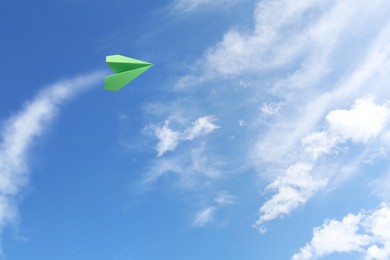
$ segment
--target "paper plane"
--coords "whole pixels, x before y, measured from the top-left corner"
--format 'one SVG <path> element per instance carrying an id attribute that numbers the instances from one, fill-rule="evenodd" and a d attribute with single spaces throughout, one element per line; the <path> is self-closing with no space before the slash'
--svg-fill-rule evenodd
<path id="1" fill-rule="evenodd" d="M 106 62 L 111 68 L 115 73 L 106 77 L 104 83 L 104 90 L 118 91 L 119 90 L 132 81 L 144 72 L 150 68 L 153 64 L 146 62 L 127 57 L 120 55 L 112 55 L 106 57 Z"/>

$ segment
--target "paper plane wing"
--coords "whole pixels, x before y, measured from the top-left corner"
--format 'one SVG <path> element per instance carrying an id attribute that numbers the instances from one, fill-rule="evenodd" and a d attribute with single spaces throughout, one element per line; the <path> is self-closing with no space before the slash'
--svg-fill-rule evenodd
<path id="1" fill-rule="evenodd" d="M 154 64 L 119 55 L 106 56 L 106 63 L 111 67 L 115 74 L 106 77 L 104 83 L 104 89 L 106 90 L 117 91 L 129 83 L 151 67 Z"/>

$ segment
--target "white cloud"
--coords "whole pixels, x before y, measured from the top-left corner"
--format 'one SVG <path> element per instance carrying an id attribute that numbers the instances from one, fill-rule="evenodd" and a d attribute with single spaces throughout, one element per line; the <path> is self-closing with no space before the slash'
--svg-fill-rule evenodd
<path id="1" fill-rule="evenodd" d="M 203 209 L 197 213 L 193 222 L 192 225 L 198 227 L 203 227 L 210 223 L 213 220 L 216 209 L 215 207 L 208 207 L 204 209 Z"/>
<path id="2" fill-rule="evenodd" d="M 159 143 L 157 144 L 156 149 L 158 153 L 158 157 L 164 154 L 165 152 L 170 151 L 175 149 L 179 142 L 181 138 L 181 134 L 170 129 L 169 126 L 169 122 L 170 121 L 166 120 L 163 127 L 159 128 L 155 127 L 155 134 L 158 139 L 159 139 Z"/>
<path id="3" fill-rule="evenodd" d="M 164 124 L 161 128 L 157 127 L 154 127 L 154 132 L 159 141 L 156 147 L 157 153 L 158 151 L 158 156 L 162 156 L 165 152 L 169 151 L 173 151 L 179 143 L 181 141 L 188 140 L 192 140 L 201 136 L 207 135 L 211 133 L 220 127 L 214 124 L 215 118 L 211 116 L 205 116 L 203 117 L 199 117 L 196 121 L 192 123 L 192 127 L 186 128 L 183 132 L 173 131 L 169 126 L 169 120 L 166 120 Z"/>
<path id="4" fill-rule="evenodd" d="M 388 169 L 387 172 L 381 176 L 372 181 L 373 190 L 371 195 L 374 195 L 378 197 L 383 201 L 390 203 L 390 174 Z"/>
<path id="5" fill-rule="evenodd" d="M 340 252 L 362 251 L 362 246 L 367 245 L 370 241 L 370 237 L 365 234 L 358 234 L 359 225 L 363 216 L 359 215 L 351 215 L 353 214 L 347 216 L 341 221 L 332 220 L 327 222 L 319 228 L 315 228 L 313 232 L 313 238 L 311 242 L 301 249 L 299 253 L 293 256 L 293 260 L 304 259 L 313 259 L 333 253 L 337 252 L 342 253 Z"/>
<path id="6" fill-rule="evenodd" d="M 187 140 L 192 140 L 197 137 L 210 134 L 210 133 L 219 128 L 220 127 L 216 125 L 212 122 L 215 121 L 215 118 L 210 116 L 204 116 L 206 117 L 201 117 L 197 119 L 194 123 L 192 123 L 193 126 L 185 131 L 185 137 L 183 137 Z"/>
<path id="7" fill-rule="evenodd" d="M 104 76 L 104 72 L 96 72 L 73 79 L 63 81 L 48 88 L 40 92 L 37 96 L 27 103 L 23 109 L 4 123 L 2 128 L 0 150 L 0 232 L 7 225 L 13 223 L 17 217 L 17 198 L 22 189 L 28 182 L 28 174 L 30 170 L 28 164 L 29 152 L 34 141 L 43 134 L 61 105 L 81 91 L 94 86 L 102 80 Z"/>
<path id="8" fill-rule="evenodd" d="M 261 216 L 256 222 L 255 226 L 260 230 L 264 231 L 263 223 L 274 219 L 282 215 L 288 215 L 292 210 L 305 203 L 318 189 L 323 188 L 328 181 L 324 179 L 316 179 L 310 174 L 312 170 L 312 166 L 304 163 L 298 163 L 288 168 L 285 174 L 278 176 L 272 183 L 267 186 L 267 189 L 272 190 L 276 190 L 277 192 L 272 198 L 265 202 L 260 209 Z"/>
<path id="9" fill-rule="evenodd" d="M 390 209 L 387 204 L 382 204 L 379 209 L 369 212 L 363 211 L 356 215 L 349 214 L 340 221 L 334 220 L 328 220 L 320 227 L 313 229 L 313 239 L 298 251 L 292 258 L 294 260 L 299 260 L 314 259 L 335 253 L 340 253 L 357 252 L 363 255 L 367 259 L 385 260 L 390 258 Z"/>
<path id="10" fill-rule="evenodd" d="M 376 137 L 380 137 L 388 122 L 390 111 L 387 103 L 380 105 L 375 104 L 372 97 L 364 97 L 356 100 L 351 109 L 339 109 L 330 111 L 326 116 L 327 126 L 325 130 L 320 132 L 316 132 L 308 135 L 301 140 L 305 151 L 312 154 L 316 159 L 319 155 L 328 154 L 340 143 L 347 141 L 351 141 L 357 143 L 366 143 Z"/>
<path id="11" fill-rule="evenodd" d="M 348 101 L 370 94 L 378 93 L 379 97 L 384 95 L 386 87 L 386 78 L 381 78 L 390 66 L 388 59 L 390 55 L 388 41 L 390 25 L 378 27 L 380 32 L 375 37 L 362 55 L 362 57 L 348 66 L 353 66 L 352 70 L 347 72 L 336 70 L 326 77 L 322 76 L 316 76 L 316 83 L 310 80 L 311 91 L 306 93 L 295 89 L 291 90 L 284 88 L 276 93 L 287 100 L 283 104 L 284 109 L 280 111 L 280 121 L 274 122 L 267 133 L 262 135 L 254 151 L 256 158 L 268 161 L 275 161 L 281 158 L 286 158 L 289 153 L 296 150 L 302 138 L 314 130 L 329 111 L 343 105 Z M 353 19 L 348 16 L 336 15 L 343 12 L 346 2 L 342 1 L 340 5 L 332 6 L 331 10 L 324 11 L 324 17 L 320 16 L 321 28 L 339 30 L 337 21 L 343 17 L 348 23 L 350 31 L 345 33 L 345 35 L 356 30 L 356 26 L 362 22 L 367 16 L 376 12 L 372 7 L 362 4 L 350 4 L 346 11 L 348 13 L 356 8 L 360 10 L 367 9 L 361 12 L 354 12 Z M 319 55 L 323 54 L 323 45 L 329 41 L 321 41 L 322 30 L 315 31 L 316 23 L 310 23 L 313 28 L 309 30 L 315 32 L 315 37 L 306 40 L 310 45 L 310 50 Z M 348 45 L 345 45 L 346 38 L 343 34 L 324 33 L 323 36 L 335 38 L 342 42 L 336 48 L 343 49 L 349 49 Z M 300 78 L 312 78 L 311 71 L 299 70 Z M 328 62 L 314 65 L 320 67 L 329 67 Z M 329 57 L 336 64 L 342 61 L 335 57 Z M 384 1 L 378 10 L 388 8 Z M 335 13 L 333 19 L 328 19 L 331 12 Z M 334 52 L 335 45 L 326 47 Z M 325 85 L 326 91 L 322 85 L 322 81 L 330 82 Z M 311 53 L 304 57 L 311 61 Z M 301 88 L 305 87 L 302 83 L 295 82 Z"/>
<path id="12" fill-rule="evenodd" d="M 315 159 L 320 155 L 325 154 L 329 154 L 336 145 L 339 139 L 337 137 L 333 136 L 329 136 L 328 132 L 326 131 L 321 131 L 323 132 L 318 132 L 310 134 L 302 139 L 302 144 L 303 144 L 305 148 L 304 147 L 305 152 L 311 153 L 314 157 Z"/>
<path id="13" fill-rule="evenodd" d="M 372 138 L 377 136 L 384 128 L 388 120 L 390 112 L 388 105 L 376 105 L 373 101 L 372 97 L 364 97 L 355 101 L 355 103 L 350 110 L 341 109 L 332 111 L 325 117 L 329 125 L 329 131 L 335 135 L 345 139 L 350 139 L 355 142 L 367 143 Z"/>
<path id="14" fill-rule="evenodd" d="M 356 157 L 363 155 L 369 149 L 375 149 L 375 145 L 368 142 L 386 130 L 389 112 L 385 100 L 390 98 L 386 90 L 389 86 L 385 83 L 390 79 L 389 74 L 385 74 L 386 70 L 390 69 L 390 49 L 388 43 L 390 35 L 390 24 L 386 24 L 377 36 L 368 50 L 366 55 L 355 69 L 341 79 L 335 86 L 333 90 L 328 92 L 314 91 L 314 93 L 318 93 L 318 97 L 313 97 L 313 101 L 306 103 L 300 99 L 284 104 L 286 108 L 297 112 L 297 116 L 291 116 L 291 111 L 281 111 L 282 115 L 280 120 L 271 125 L 268 133 L 262 135 L 253 151 L 253 158 L 257 161 L 283 165 L 287 162 L 291 163 L 305 156 L 300 153 L 300 144 L 304 144 L 304 151 L 313 154 L 313 165 L 317 164 L 316 160 L 319 155 L 330 153 L 339 142 L 351 141 L 367 145 Z M 319 179 L 328 178 L 340 178 L 336 173 L 341 169 L 336 167 L 324 174 L 320 172 L 316 173 Z M 328 124 L 323 133 L 312 131 L 319 128 L 322 118 L 327 114 L 326 120 Z M 356 102 L 350 110 L 336 108 L 345 104 L 347 99 L 349 103 Z M 372 94 L 378 94 L 374 96 L 383 101 L 383 105 L 374 104 Z M 360 161 L 351 158 L 351 162 L 360 163 Z M 354 165 L 355 173 L 360 168 Z M 367 89 L 367 85 L 376 87 Z"/>
<path id="15" fill-rule="evenodd" d="M 305 18 L 304 14 L 310 11 L 314 13 L 319 12 L 325 5 L 323 1 L 311 1 L 305 0 L 297 2 L 293 2 L 286 0 L 279 1 L 260 1 L 257 6 L 254 17 L 255 19 L 255 29 L 251 32 L 240 32 L 236 30 L 231 30 L 225 34 L 223 40 L 207 54 L 205 63 L 208 71 L 213 71 L 220 75 L 238 75 L 244 72 L 250 72 L 286 66 L 288 63 L 292 62 L 305 51 L 311 54 L 319 48 L 325 49 L 327 45 L 333 46 L 349 15 L 348 8 L 353 9 L 348 4 L 339 4 L 335 10 L 341 10 L 344 20 L 336 16 L 341 14 L 335 11 L 331 14 L 324 16 L 319 22 L 307 21 L 302 25 Z M 322 66 L 311 66 L 314 61 L 306 63 L 306 66 L 310 70 L 310 74 L 320 75 L 319 70 Z M 298 73 L 294 75 L 294 79 L 298 80 Z M 320 41 L 318 38 L 324 39 L 326 36 L 326 41 Z M 325 59 L 318 57 L 317 62 Z M 310 50 L 307 46 L 316 47 Z M 298 29 L 303 33 L 295 33 Z"/>

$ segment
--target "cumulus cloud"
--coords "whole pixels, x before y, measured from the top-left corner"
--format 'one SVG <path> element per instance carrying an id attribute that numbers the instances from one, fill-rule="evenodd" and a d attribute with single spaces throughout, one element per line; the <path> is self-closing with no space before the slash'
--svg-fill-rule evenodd
<path id="1" fill-rule="evenodd" d="M 386 103 L 381 105 L 375 104 L 372 97 L 362 97 L 355 101 L 351 109 L 339 109 L 330 111 L 326 116 L 327 126 L 324 131 L 313 133 L 308 135 L 302 139 L 305 151 L 314 155 L 315 158 L 322 154 L 328 154 L 340 143 L 347 141 L 351 141 L 357 143 L 366 143 L 378 136 L 383 132 L 388 123 L 390 109 Z"/>
<path id="2" fill-rule="evenodd" d="M 316 179 L 310 174 L 312 170 L 312 166 L 304 163 L 298 163 L 288 168 L 285 174 L 278 176 L 272 183 L 267 186 L 267 190 L 274 190 L 278 192 L 272 196 L 272 198 L 265 202 L 260 209 L 261 216 L 256 222 L 255 226 L 261 231 L 265 231 L 263 224 L 280 216 L 289 214 L 292 210 L 303 204 L 319 189 L 325 186 L 328 180 Z"/>
<path id="3" fill-rule="evenodd" d="M 382 204 L 380 208 L 370 212 L 363 211 L 356 215 L 350 213 L 340 221 L 334 220 L 328 220 L 320 227 L 314 228 L 312 240 L 299 250 L 292 258 L 294 260 L 305 260 L 314 259 L 331 254 L 338 253 L 358 252 L 367 259 L 385 260 L 390 258 L 390 209 L 387 204 Z"/>
<path id="4" fill-rule="evenodd" d="M 63 103 L 82 91 L 92 87 L 102 80 L 104 76 L 104 72 L 97 72 L 60 82 L 49 87 L 40 92 L 37 96 L 27 103 L 22 110 L 7 120 L 3 125 L 1 133 L 0 154 L 0 232 L 6 226 L 13 223 L 16 219 L 18 215 L 17 210 L 17 203 L 18 197 L 23 187 L 27 185 L 30 171 L 28 163 L 29 153 L 32 145 L 37 138 L 42 135 Z"/>
<path id="5" fill-rule="evenodd" d="M 166 120 L 162 127 L 154 127 L 154 132 L 159 141 L 156 147 L 157 153 L 158 151 L 158 156 L 162 156 L 165 152 L 174 150 L 180 141 L 186 140 L 190 141 L 201 136 L 204 136 L 209 134 L 220 127 L 214 124 L 215 118 L 211 116 L 205 116 L 203 117 L 199 117 L 196 121 L 192 123 L 192 126 L 187 128 L 182 132 L 172 130 L 169 126 L 169 120 Z"/>
<path id="6" fill-rule="evenodd" d="M 367 143 L 372 138 L 378 135 L 384 128 L 388 120 L 390 112 L 388 104 L 380 105 L 375 104 L 372 97 L 364 97 L 355 101 L 355 103 L 351 110 L 340 109 L 331 111 L 326 117 L 326 119 L 329 125 L 329 131 L 333 134 L 347 140 L 350 139 L 355 142 Z"/>

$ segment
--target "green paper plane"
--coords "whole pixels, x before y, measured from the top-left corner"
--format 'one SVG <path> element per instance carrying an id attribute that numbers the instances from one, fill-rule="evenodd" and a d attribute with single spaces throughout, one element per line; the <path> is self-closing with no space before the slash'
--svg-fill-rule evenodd
<path id="1" fill-rule="evenodd" d="M 106 63 L 111 67 L 115 74 L 106 77 L 104 83 L 104 90 L 118 91 L 123 87 L 136 78 L 151 67 L 153 64 L 146 62 L 127 57 L 120 55 L 112 55 L 106 57 Z"/>

